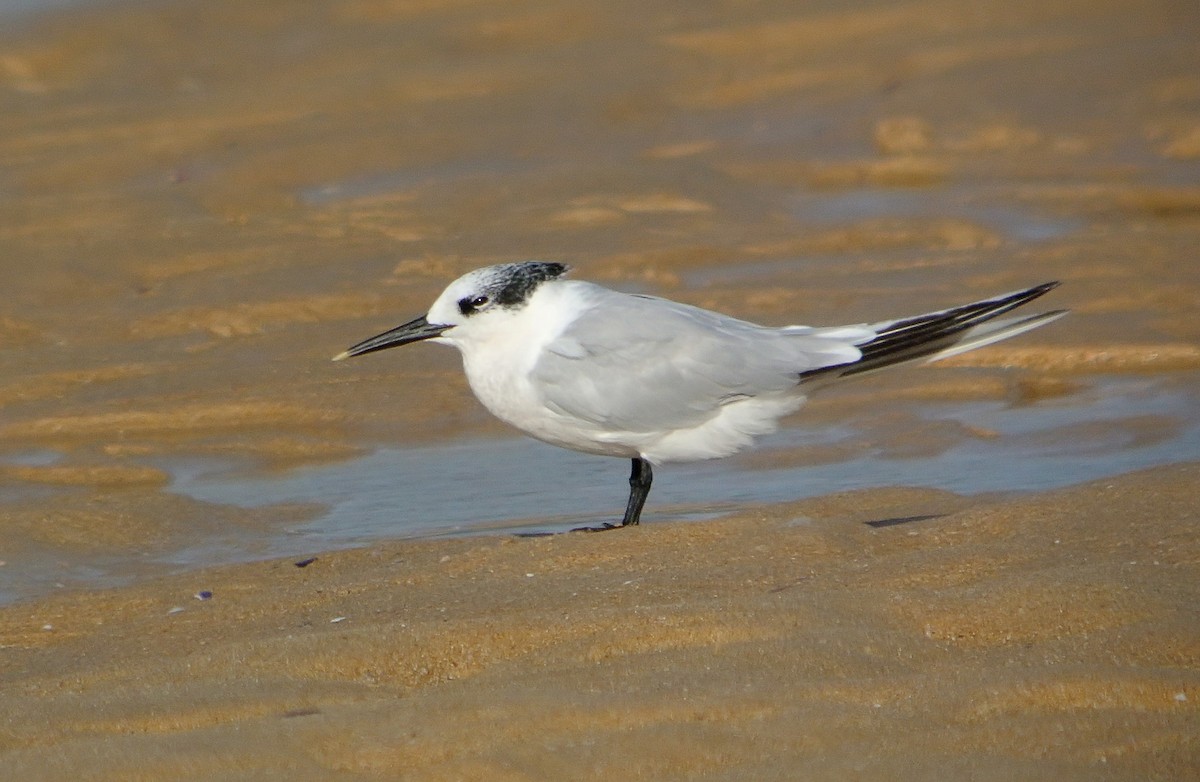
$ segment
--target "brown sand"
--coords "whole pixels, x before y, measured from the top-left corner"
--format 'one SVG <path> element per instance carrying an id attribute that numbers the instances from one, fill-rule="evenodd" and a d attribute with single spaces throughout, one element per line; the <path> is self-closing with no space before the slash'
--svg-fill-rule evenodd
<path id="1" fill-rule="evenodd" d="M 321 556 L 303 569 L 285 561 L 203 570 L 118 590 L 64 595 L 0 612 L 7 717 L 0 738 L 6 772 L 13 779 L 65 779 L 86 768 L 89 778 L 128 779 L 519 779 L 1073 778 L 1180 779 L 1200 760 L 1200 679 L 1196 614 L 1200 546 L 1194 533 L 1197 465 L 1135 474 L 1023 500 L 975 503 L 911 490 L 881 490 L 756 509 L 714 522 L 650 525 L 618 535 L 396 543 Z"/>
<path id="2" fill-rule="evenodd" d="M 447 350 L 332 365 L 326 359 L 352 342 L 422 312 L 448 279 L 477 265 L 532 256 L 570 261 L 584 275 L 771 322 L 850 322 L 907 314 L 1058 277 L 1068 282 L 1053 299 L 1075 313 L 1051 328 L 920 371 L 880 377 L 810 407 L 814 422 L 941 399 L 1040 399 L 1073 394 L 1104 373 L 1135 373 L 1193 387 L 1200 372 L 1200 14 L 1191 3 L 1005 2 L 658 4 L 447 0 L 182 0 L 71 11 L 8 27 L 0 38 L 0 491 L 0 568 L 32 563 L 137 562 L 239 527 L 263 528 L 320 515 L 319 507 L 221 507 L 168 494 L 160 459 L 198 454 L 245 455 L 272 469 L 349 457 L 376 446 L 503 431 L 474 404 Z M 0 609 L 0 767 L 14 779 L 1072 778 L 1179 779 L 1200 775 L 1195 465 L 1164 468 L 1007 502 L 897 489 L 745 510 L 714 523 L 660 524 L 615 535 L 393 544 L 322 556 L 307 569 L 276 561 L 148 579 L 111 591 L 70 590 Z M 1143 438 L 1167 437 L 1162 419 L 1135 417 L 1121 424 Z M 62 454 L 52 465 L 13 458 L 40 450 Z"/>

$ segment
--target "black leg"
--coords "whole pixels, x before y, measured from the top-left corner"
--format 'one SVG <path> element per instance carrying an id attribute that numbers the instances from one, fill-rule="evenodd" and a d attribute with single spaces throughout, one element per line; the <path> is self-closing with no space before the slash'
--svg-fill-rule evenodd
<path id="1" fill-rule="evenodd" d="M 630 493 L 624 517 L 620 526 L 639 525 L 640 515 L 651 487 L 653 477 L 651 463 L 641 458 L 633 458 L 629 482 L 630 486 Z"/>
<path id="2" fill-rule="evenodd" d="M 651 464 L 647 461 L 639 457 L 632 459 L 632 467 L 629 481 L 630 487 L 630 493 L 624 517 L 620 524 L 607 523 L 599 526 L 577 528 L 571 531 L 598 532 L 639 524 L 641 512 L 651 487 L 653 476 Z"/>

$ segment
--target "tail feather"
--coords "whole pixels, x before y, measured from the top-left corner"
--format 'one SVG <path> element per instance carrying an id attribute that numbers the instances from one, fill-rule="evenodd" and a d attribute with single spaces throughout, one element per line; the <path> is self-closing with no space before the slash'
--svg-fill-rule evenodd
<path id="1" fill-rule="evenodd" d="M 1066 314 L 1066 310 L 1057 310 L 1037 315 L 1011 318 L 998 321 L 994 319 L 1043 295 L 1059 285 L 1056 281 L 965 305 L 910 318 L 871 324 L 874 336 L 856 345 L 863 355 L 857 361 L 808 371 L 801 374 L 801 382 L 817 379 L 831 379 L 860 374 L 919 359 L 935 360 L 955 355 L 1014 336 L 1050 322 Z"/>

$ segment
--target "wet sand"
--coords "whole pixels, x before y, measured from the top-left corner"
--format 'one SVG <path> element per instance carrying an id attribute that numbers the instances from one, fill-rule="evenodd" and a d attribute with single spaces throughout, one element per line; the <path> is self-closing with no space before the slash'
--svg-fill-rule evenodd
<path id="1" fill-rule="evenodd" d="M 1196 767 L 1200 724 L 1195 603 L 1200 550 L 1194 531 L 1196 466 L 1168 468 L 1009 502 L 975 502 L 913 490 L 882 490 L 749 510 L 716 521 L 643 526 L 621 535 L 407 542 L 323 555 L 302 569 L 285 560 L 199 571 L 116 590 L 63 595 L 0 612 L 6 678 L 5 768 L 16 779 L 65 779 L 80 770 L 104 779 L 331 779 L 612 779 L 974 778 L 1170 779 Z"/>
<path id="2" fill-rule="evenodd" d="M 817 401 L 796 421 L 860 420 L 932 400 L 992 399 L 1027 405 L 1069 396 L 1114 372 L 1187 387 L 1200 378 L 1200 56 L 1194 48 L 1200 14 L 1184 2 L 1137 9 L 1122 3 L 698 4 L 481 3 L 469 0 L 236 3 L 116 3 L 23 19 L 0 35 L 0 553 L 1 568 L 102 565 L 126 574 L 130 586 L 99 590 L 80 583 L 0 608 L 1 760 L 17 779 L 171 779 L 944 778 L 1179 779 L 1200 771 L 1196 453 L 1180 452 L 1172 465 L 1037 495 L 965 497 L 910 486 L 743 508 L 713 522 L 662 522 L 612 535 L 387 542 L 319 556 L 304 569 L 282 559 L 164 574 L 149 561 L 226 536 L 321 518 L 320 506 L 231 507 L 171 493 L 170 459 L 218 455 L 272 471 L 353 458 L 374 449 L 504 433 L 472 400 L 451 352 L 427 348 L 335 365 L 327 359 L 351 343 L 421 313 L 447 280 L 477 265 L 533 257 L 571 262 L 580 276 L 777 324 L 857 322 L 920 312 L 1054 278 L 1065 282 L 1050 305 L 1074 310 L 1050 328 L 928 368 L 880 376 Z M 1172 423 L 1130 416 L 1125 429 L 1161 440 Z"/>

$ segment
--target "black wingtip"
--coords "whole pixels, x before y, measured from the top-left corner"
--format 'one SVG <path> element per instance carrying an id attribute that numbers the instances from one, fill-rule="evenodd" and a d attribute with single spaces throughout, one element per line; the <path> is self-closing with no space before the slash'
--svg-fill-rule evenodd
<path id="1" fill-rule="evenodd" d="M 1061 281 L 1054 280 L 1024 289 L 949 309 L 891 322 L 869 341 L 858 344 L 862 357 L 855 362 L 807 371 L 800 375 L 802 381 L 823 376 L 838 377 L 863 373 L 933 355 L 953 344 L 968 330 L 1028 303 L 1059 286 Z M 1049 315 L 1033 316 L 1045 320 Z"/>
<path id="2" fill-rule="evenodd" d="M 1042 296 L 1060 286 L 1061 282 L 1057 280 L 1052 280 L 1003 297 L 998 297 L 994 301 L 998 303 L 1006 302 L 1008 306 L 999 309 L 992 317 L 1005 311 L 1021 306 Z"/>

